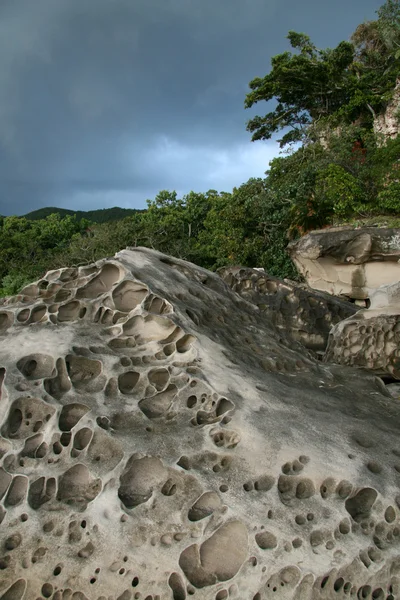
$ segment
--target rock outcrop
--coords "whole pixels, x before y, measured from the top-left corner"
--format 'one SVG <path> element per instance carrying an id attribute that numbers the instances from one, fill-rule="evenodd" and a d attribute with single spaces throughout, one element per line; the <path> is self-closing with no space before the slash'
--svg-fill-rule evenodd
<path id="1" fill-rule="evenodd" d="M 354 315 L 349 317 L 332 328 L 325 356 L 326 361 L 333 361 L 339 364 L 364 368 L 378 376 L 400 379 L 400 282 L 378 288 L 371 296 L 371 305 L 369 309 L 361 310 Z"/>
<path id="2" fill-rule="evenodd" d="M 255 304 L 268 318 L 269 322 L 285 332 L 308 349 L 317 352 L 324 352 L 326 348 L 330 331 L 334 325 L 356 313 L 357 307 L 352 303 L 322 292 L 315 291 L 307 286 L 287 280 L 283 280 L 269 275 L 262 270 L 239 267 L 224 267 L 217 272 L 231 288 L 245 299 Z"/>
<path id="3" fill-rule="evenodd" d="M 400 443 L 399 439 L 400 407 L 378 379 L 355 370 L 312 360 L 301 345 L 280 335 L 264 312 L 235 294 L 216 274 L 147 249 L 134 249 L 87 267 L 55 270 L 0 306 L 0 549 L 0 599 L 5 600 L 97 600 L 184 600 L 192 596 L 200 600 L 310 599 L 348 597 L 394 599 L 400 592 Z"/>
<path id="4" fill-rule="evenodd" d="M 338 296 L 345 296 L 352 299 L 361 300 L 369 299 L 372 293 L 382 285 L 390 284 L 400 280 L 400 229 L 386 228 L 364 228 L 360 229 L 340 228 L 331 228 L 311 232 L 297 241 L 290 243 L 288 249 L 292 259 L 310 287 L 322 291 Z"/>
<path id="5" fill-rule="evenodd" d="M 400 380 L 400 311 L 394 312 L 389 309 L 367 309 L 360 311 L 337 325 L 332 329 L 324 359 L 326 361 L 349 366 L 360 367 L 374 373 L 378 376 L 392 377 Z"/>
<path id="6" fill-rule="evenodd" d="M 399 117 L 400 105 L 400 80 L 398 80 L 394 90 L 392 99 L 389 101 L 384 111 L 375 116 L 373 124 L 374 132 L 378 137 L 379 142 L 379 136 L 382 136 L 384 140 L 396 138 L 400 131 L 400 121 Z"/>

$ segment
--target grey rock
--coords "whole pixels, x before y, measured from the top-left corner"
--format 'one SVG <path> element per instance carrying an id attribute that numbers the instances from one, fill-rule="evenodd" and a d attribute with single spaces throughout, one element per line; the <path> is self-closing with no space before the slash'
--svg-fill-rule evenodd
<path id="1" fill-rule="evenodd" d="M 217 272 L 229 286 L 242 297 L 256 305 L 272 324 L 312 351 L 321 352 L 325 351 L 330 330 L 337 323 L 356 313 L 358 309 L 350 302 L 325 293 L 314 290 L 305 285 L 287 280 L 283 280 L 269 275 L 263 270 L 239 267 L 224 267 Z"/>
<path id="2" fill-rule="evenodd" d="M 394 311 L 390 308 L 383 308 L 362 310 L 334 326 L 330 334 L 328 343 L 324 358 L 325 362 L 333 362 L 343 365 L 362 368 L 377 375 L 400 379 L 400 310 Z"/>
<path id="3" fill-rule="evenodd" d="M 199 600 L 290 598 L 302 600 L 344 596 L 384 598 L 398 595 L 400 527 L 399 499 L 400 447 L 400 405 L 377 378 L 348 367 L 319 362 L 275 324 L 281 322 L 233 291 L 217 274 L 147 249 L 135 248 L 85 267 L 54 270 L 18 295 L 3 301 L 0 310 L 1 436 L 0 599 L 25 600 L 51 596 L 55 600 L 84 600 L 90 598 L 184 599 L 193 595 Z M 297 299 L 300 291 L 288 291 Z"/>

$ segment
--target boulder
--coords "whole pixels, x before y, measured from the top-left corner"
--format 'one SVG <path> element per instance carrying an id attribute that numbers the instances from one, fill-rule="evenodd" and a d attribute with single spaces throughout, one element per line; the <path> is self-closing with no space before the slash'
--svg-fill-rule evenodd
<path id="1" fill-rule="evenodd" d="M 301 599 L 352 597 L 394 598 L 398 592 L 400 569 L 400 440 L 400 404 L 386 391 L 381 381 L 356 369 L 319 362 L 271 323 L 270 313 L 241 298 L 216 274 L 148 249 L 135 248 L 85 267 L 54 270 L 0 306 L 0 599 L 9 600 L 53 599 L 184 600 L 192 595 L 199 600 L 290 598 Z"/>
<path id="2" fill-rule="evenodd" d="M 357 229 L 341 227 L 321 230 L 311 232 L 300 239 L 289 244 L 288 250 L 299 271 L 304 277 L 310 287 L 338 296 L 345 296 L 354 300 L 368 300 L 373 292 L 382 285 L 391 284 L 400 280 L 400 228 L 382 228 L 374 227 Z"/>
<path id="3" fill-rule="evenodd" d="M 287 280 L 283 280 L 269 275 L 261 269 L 255 269 L 239 267 L 224 267 L 217 272 L 229 286 L 242 297 L 256 305 L 262 313 L 266 315 L 271 324 L 288 334 L 295 340 L 299 342 L 309 350 L 317 352 L 325 351 L 330 330 L 337 323 L 352 315 L 357 311 L 357 307 L 352 303 L 343 299 L 337 298 L 329 294 L 313 290 L 306 285 Z"/>
<path id="4" fill-rule="evenodd" d="M 365 368 L 379 376 L 400 379 L 400 284 L 397 282 L 391 285 L 382 286 L 371 294 L 371 304 L 369 309 L 361 310 L 333 327 L 329 339 L 324 360 L 333 361 L 339 364 Z"/>
<path id="5" fill-rule="evenodd" d="M 363 368 L 376 375 L 400 379 L 400 311 L 394 312 L 390 309 L 368 309 L 362 310 L 338 324 L 332 329 L 324 358 L 325 362 L 334 362 L 338 364 Z"/>

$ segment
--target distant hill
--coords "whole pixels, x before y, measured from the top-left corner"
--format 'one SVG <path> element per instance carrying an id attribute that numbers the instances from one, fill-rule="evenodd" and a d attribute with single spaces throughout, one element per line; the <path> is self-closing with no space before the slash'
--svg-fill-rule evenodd
<path id="1" fill-rule="evenodd" d="M 52 207 L 45 207 L 32 212 L 22 215 L 29 220 L 37 220 L 44 219 L 50 215 L 55 213 L 60 215 L 62 217 L 69 215 L 76 215 L 77 219 L 82 219 L 84 218 L 96 223 L 102 223 L 120 220 L 126 217 L 139 212 L 142 212 L 146 209 L 129 209 L 117 207 L 87 211 L 78 211 L 67 209 Z"/>

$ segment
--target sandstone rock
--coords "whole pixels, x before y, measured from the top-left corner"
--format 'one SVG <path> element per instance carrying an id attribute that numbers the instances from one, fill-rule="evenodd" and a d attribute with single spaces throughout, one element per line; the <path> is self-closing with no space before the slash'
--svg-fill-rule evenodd
<path id="1" fill-rule="evenodd" d="M 395 399 L 400 400 L 400 383 L 391 383 L 386 386 L 387 391 L 388 391 Z"/>
<path id="2" fill-rule="evenodd" d="M 400 499 L 398 491 L 400 480 L 400 405 L 377 379 L 354 369 L 320 363 L 271 324 L 270 316 L 236 294 L 216 274 L 147 249 L 127 250 L 91 266 L 53 271 L 15 297 L 5 300 L 0 308 L 0 451 L 0 598 L 4 600 L 106 600 L 184 600 L 192 595 L 199 600 L 290 598 L 303 599 L 350 597 L 394 599 L 399 594 Z"/>
<path id="3" fill-rule="evenodd" d="M 371 227 L 359 229 L 341 228 L 333 228 L 311 232 L 299 240 L 289 244 L 288 250 L 299 271 L 305 278 L 310 287 L 339 296 L 346 296 L 350 298 L 363 300 L 368 299 L 373 292 L 382 285 L 392 284 L 400 279 L 400 229 Z"/>
<path id="4" fill-rule="evenodd" d="M 218 273 L 231 288 L 245 299 L 255 304 L 271 323 L 291 336 L 307 348 L 314 351 L 325 351 L 329 333 L 333 325 L 354 314 L 357 310 L 353 303 L 334 297 L 329 294 L 313 290 L 307 286 L 274 277 L 260 270 L 240 267 L 226 267 L 218 270 Z"/>
<path id="5" fill-rule="evenodd" d="M 394 312 L 398 311 L 400 314 L 400 282 L 397 281 L 391 284 L 381 286 L 372 293 L 370 297 L 370 309 L 386 309 L 391 307 Z"/>
<path id="6" fill-rule="evenodd" d="M 373 309 L 361 310 L 353 316 L 339 323 L 332 329 L 329 339 L 324 360 L 328 362 L 332 361 L 338 364 L 364 368 L 380 376 L 386 376 L 400 379 L 400 306 L 396 311 L 389 307 Z"/>

